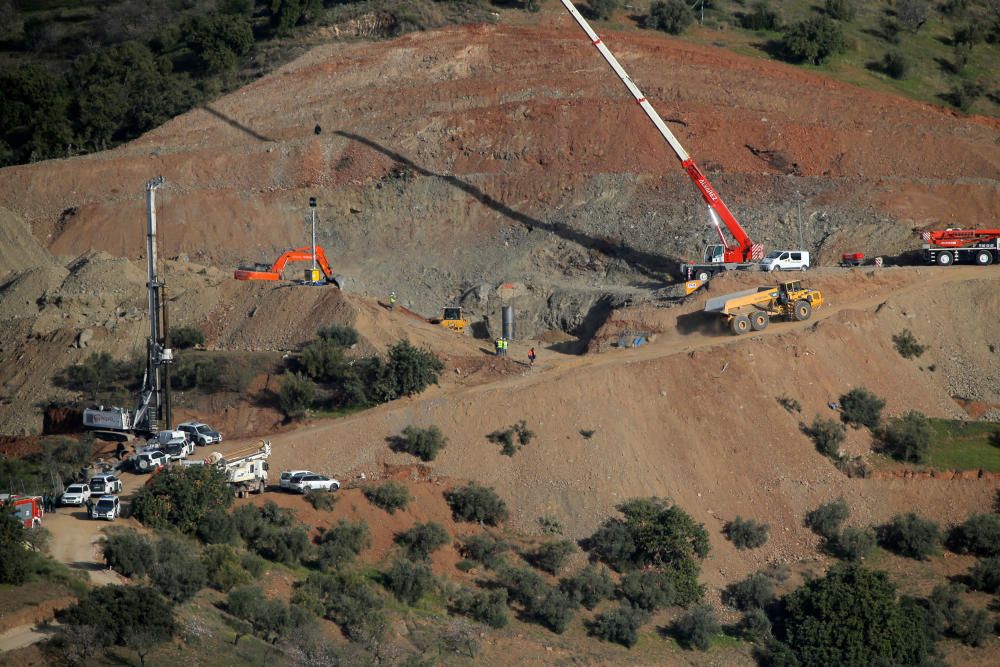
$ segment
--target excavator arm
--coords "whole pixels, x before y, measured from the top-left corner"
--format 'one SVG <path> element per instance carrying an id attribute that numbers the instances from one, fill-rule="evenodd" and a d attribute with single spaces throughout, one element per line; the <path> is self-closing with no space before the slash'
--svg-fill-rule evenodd
<path id="1" fill-rule="evenodd" d="M 242 267 L 235 270 L 234 278 L 240 280 L 253 280 L 276 281 L 282 279 L 283 272 L 288 262 L 303 261 L 312 261 L 313 255 L 311 246 L 285 251 L 269 268 L 246 268 Z M 336 284 L 339 288 L 343 288 L 343 279 L 339 276 L 333 274 L 325 253 L 322 247 L 316 245 L 315 250 L 316 261 L 322 271 L 327 282 Z"/>
<path id="2" fill-rule="evenodd" d="M 561 0 L 562 4 L 582 29 L 614 72 L 619 78 L 676 155 L 684 169 L 698 189 L 709 208 L 710 215 L 723 244 L 726 262 L 743 262 L 758 261 L 763 258 L 763 246 L 752 241 L 711 184 L 684 148 L 621 65 L 570 0 Z M 735 240 L 735 245 L 727 240 L 721 229 L 720 221 L 724 224 Z"/>

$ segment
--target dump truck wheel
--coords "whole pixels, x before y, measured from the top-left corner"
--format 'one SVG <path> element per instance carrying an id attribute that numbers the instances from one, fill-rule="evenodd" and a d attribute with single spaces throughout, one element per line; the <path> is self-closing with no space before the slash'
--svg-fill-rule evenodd
<path id="1" fill-rule="evenodd" d="M 986 266 L 992 263 L 992 254 L 988 251 L 984 251 L 977 252 L 975 259 L 977 265 Z"/>
<path id="2" fill-rule="evenodd" d="M 750 320 L 751 326 L 754 331 L 762 331 L 769 325 L 769 317 L 767 313 L 763 311 L 755 311 L 750 316 Z"/>
<path id="3" fill-rule="evenodd" d="M 945 251 L 939 253 L 937 257 L 937 264 L 941 266 L 950 266 L 953 262 L 953 258 L 950 252 Z"/>
<path id="4" fill-rule="evenodd" d="M 738 315 L 733 318 L 730 323 L 730 329 L 734 335 L 740 335 L 746 333 L 751 330 L 751 323 L 748 317 L 742 315 Z"/>
<path id="5" fill-rule="evenodd" d="M 811 305 L 808 301 L 800 300 L 795 303 L 793 307 L 793 315 L 795 320 L 800 321 L 805 321 L 810 318 L 812 309 Z"/>
<path id="6" fill-rule="evenodd" d="M 712 275 L 708 271 L 702 270 L 697 273 L 695 277 L 698 280 L 704 282 L 708 281 Z"/>

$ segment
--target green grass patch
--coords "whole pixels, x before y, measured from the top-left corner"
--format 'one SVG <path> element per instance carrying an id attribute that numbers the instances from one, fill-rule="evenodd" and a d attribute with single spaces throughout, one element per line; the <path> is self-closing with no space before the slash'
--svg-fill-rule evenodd
<path id="1" fill-rule="evenodd" d="M 991 471 L 1000 471 L 1000 447 L 991 443 L 991 435 L 1000 432 L 1000 426 L 991 423 L 931 418 L 930 422 L 933 434 L 929 458 L 930 465 L 939 469 L 953 469 L 957 470 L 980 469 Z"/>

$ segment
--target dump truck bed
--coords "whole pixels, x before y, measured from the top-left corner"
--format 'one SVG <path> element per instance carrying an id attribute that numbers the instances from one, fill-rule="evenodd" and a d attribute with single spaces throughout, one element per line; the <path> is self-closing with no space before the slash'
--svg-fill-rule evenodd
<path id="1" fill-rule="evenodd" d="M 706 303 L 704 310 L 706 312 L 729 314 L 733 309 L 748 305 L 770 301 L 771 299 L 770 293 L 776 289 L 774 286 L 750 289 L 732 293 L 709 299 Z"/>

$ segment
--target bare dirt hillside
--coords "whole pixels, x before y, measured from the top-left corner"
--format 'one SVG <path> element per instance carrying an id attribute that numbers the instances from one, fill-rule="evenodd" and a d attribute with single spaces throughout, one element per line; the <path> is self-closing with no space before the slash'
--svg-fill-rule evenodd
<path id="1" fill-rule="evenodd" d="M 499 25 L 449 28 L 375 43 L 331 41 L 250 86 L 172 121 L 127 146 L 96 155 L 0 171 L 0 207 L 30 226 L 39 242 L 56 255 L 76 256 L 92 249 L 137 259 L 143 251 L 143 182 L 161 172 L 169 183 L 160 193 L 162 243 L 167 257 L 180 256 L 227 271 L 240 260 L 271 261 L 280 249 L 307 243 L 307 196 L 319 196 L 320 239 L 355 292 L 379 296 L 394 288 L 416 309 L 428 313 L 458 298 L 478 316 L 495 315 L 496 303 L 482 289 L 506 280 L 525 284 L 529 298 L 523 300 L 525 334 L 553 328 L 588 329 L 587 313 L 619 304 L 637 286 L 670 272 L 677 260 L 696 256 L 710 235 L 702 202 L 664 144 L 565 13 L 552 6 L 537 17 L 537 28 Z M 645 32 L 607 35 L 607 41 L 756 238 L 770 247 L 798 245 L 801 218 L 803 242 L 829 264 L 845 249 L 892 255 L 917 246 L 913 226 L 974 225 L 995 218 L 1000 206 L 1000 124 L 847 86 L 780 63 L 755 60 Z"/>
<path id="2" fill-rule="evenodd" d="M 495 486 L 513 507 L 514 526 L 530 531 L 540 515 L 562 516 L 572 537 L 584 537 L 625 498 L 647 495 L 670 496 L 712 530 L 713 553 L 705 577 L 717 586 L 771 561 L 794 563 L 815 553 L 816 537 L 801 525 L 805 511 L 840 495 L 847 497 L 858 525 L 881 522 L 902 511 L 917 510 L 942 522 L 961 521 L 968 512 L 988 507 L 997 484 L 990 479 L 920 480 L 849 479 L 818 453 L 801 430 L 801 422 L 832 414 L 827 404 L 852 387 L 866 386 L 887 399 L 889 415 L 915 409 L 934 416 L 961 417 L 963 413 L 950 396 L 951 384 L 990 351 L 986 342 L 1000 337 L 995 299 L 996 271 L 982 273 L 971 267 L 953 272 L 894 270 L 869 277 L 855 271 L 818 280 L 829 288 L 830 305 L 807 324 L 776 323 L 759 335 L 740 338 L 682 324 L 686 309 L 666 309 L 659 314 L 664 333 L 644 348 L 578 357 L 542 353 L 541 362 L 515 376 L 470 388 L 455 384 L 340 420 L 318 423 L 274 438 L 276 466 L 293 466 L 305 461 L 345 477 L 377 474 L 381 465 L 411 460 L 389 450 L 385 439 L 411 424 L 440 426 L 451 442 L 433 464 L 436 473 L 455 478 L 477 479 Z M 927 359 L 906 361 L 895 350 L 890 337 L 905 325 L 930 336 L 946 322 L 950 312 L 938 307 L 955 291 L 983 297 L 994 318 L 981 330 L 971 321 L 966 338 L 946 342 L 936 338 Z M 738 515 L 771 521 L 773 540 L 748 556 L 738 552 L 720 535 L 722 525 Z M 504 457 L 485 435 L 524 419 L 537 438 L 512 458 Z M 851 431 L 846 448 L 853 454 L 869 454 L 873 443 L 868 432 Z M 789 413 L 777 401 L 783 395 L 801 401 L 802 413 Z M 969 366 L 949 364 L 961 348 L 967 350 Z M 995 373 L 984 379 L 983 390 L 997 396 Z M 527 343 L 512 350 L 512 356 L 523 357 Z M 664 326 L 673 312 L 673 327 Z M 580 431 L 595 431 L 588 439 Z"/>

